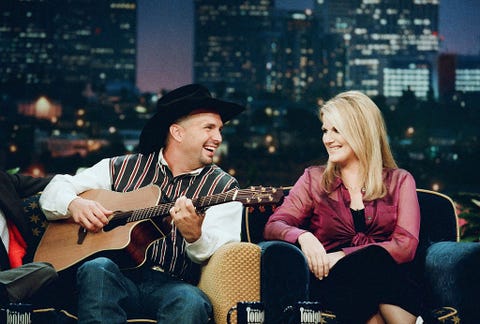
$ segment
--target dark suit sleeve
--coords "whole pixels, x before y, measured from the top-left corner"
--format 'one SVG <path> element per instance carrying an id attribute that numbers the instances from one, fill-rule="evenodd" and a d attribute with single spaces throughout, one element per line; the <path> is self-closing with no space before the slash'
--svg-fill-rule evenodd
<path id="1" fill-rule="evenodd" d="M 15 188 L 15 189 L 21 199 L 32 195 L 38 192 L 43 190 L 52 178 L 52 176 L 44 177 L 33 177 L 20 174 L 16 174 L 12 175 L 9 174 L 10 179 Z"/>

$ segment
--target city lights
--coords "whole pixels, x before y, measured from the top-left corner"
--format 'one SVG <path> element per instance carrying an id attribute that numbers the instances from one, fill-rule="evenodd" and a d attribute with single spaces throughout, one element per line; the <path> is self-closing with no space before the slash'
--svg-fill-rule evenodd
<path id="1" fill-rule="evenodd" d="M 411 137 L 415 132 L 415 128 L 413 127 L 408 127 L 406 131 L 406 135 L 407 137 Z"/>
<path id="2" fill-rule="evenodd" d="M 307 163 L 323 163 L 326 156 L 321 141 L 318 108 L 334 95 L 348 89 L 361 90 L 372 97 L 384 114 L 390 142 L 399 166 L 413 173 L 419 187 L 445 191 L 478 190 L 479 176 L 471 173 L 479 159 L 479 102 L 480 56 L 440 51 L 441 34 L 438 19 L 441 3 L 437 1 L 412 1 L 413 6 L 395 6 L 389 1 L 369 1 L 331 0 L 313 1 L 310 9 L 279 10 L 272 0 L 261 1 L 269 5 L 241 7 L 230 1 L 213 2 L 197 0 L 193 15 L 190 62 L 193 82 L 205 84 L 216 97 L 234 101 L 248 107 L 242 115 L 224 125 L 224 143 L 213 160 L 236 176 L 240 183 L 291 184 Z M 0 36 L 13 43 L 0 58 L 1 114 L 5 167 L 26 170 L 45 160 L 45 172 L 52 173 L 85 166 L 106 155 L 136 153 L 140 133 L 148 117 L 155 113 L 157 100 L 178 82 L 166 72 L 173 67 L 175 75 L 182 73 L 177 66 L 167 66 L 158 72 L 171 83 L 163 89 L 160 80 L 149 81 L 150 92 L 142 93 L 135 86 L 145 86 L 144 75 L 152 72 L 152 62 L 146 65 L 147 71 L 136 68 L 142 54 L 137 38 L 140 15 L 135 14 L 136 7 L 114 5 L 109 9 L 123 12 L 122 17 L 88 10 L 79 2 L 72 2 L 75 24 L 58 25 L 66 19 L 51 21 L 57 8 L 49 7 L 53 15 L 43 15 L 45 2 L 39 2 L 39 9 L 31 8 L 22 13 L 29 19 L 16 21 L 11 27 L 7 18 L 0 29 Z M 89 41 L 89 35 L 102 36 L 104 40 L 101 44 Z M 15 27 L 22 37 L 12 38 L 9 32 Z M 149 50 L 156 44 L 147 41 Z M 177 34 L 174 42 L 183 42 Z M 163 54 L 156 52 L 155 61 Z"/>

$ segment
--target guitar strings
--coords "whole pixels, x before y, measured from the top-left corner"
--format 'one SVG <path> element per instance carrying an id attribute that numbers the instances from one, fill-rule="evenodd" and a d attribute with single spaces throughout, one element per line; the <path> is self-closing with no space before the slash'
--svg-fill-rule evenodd
<path id="1" fill-rule="evenodd" d="M 200 197 L 192 199 L 194 206 L 199 207 L 209 206 L 221 203 L 222 202 L 232 201 L 232 197 L 237 193 L 237 197 L 240 197 L 245 194 L 247 198 L 237 199 L 245 203 L 249 203 L 251 200 L 261 202 L 259 201 L 265 200 L 265 196 L 270 197 L 266 200 L 271 200 L 271 195 L 267 193 L 265 188 L 258 190 L 255 186 L 248 189 L 233 189 L 226 192 L 214 195 Z M 156 217 L 164 216 L 169 214 L 170 209 L 174 206 L 174 202 L 171 202 L 145 208 L 128 212 L 122 212 L 115 216 L 117 218 L 126 218 L 128 222 L 141 220 Z"/>

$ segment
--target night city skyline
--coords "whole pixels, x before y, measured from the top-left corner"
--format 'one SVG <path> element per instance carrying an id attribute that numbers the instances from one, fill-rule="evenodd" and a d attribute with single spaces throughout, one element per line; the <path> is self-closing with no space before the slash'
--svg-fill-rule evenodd
<path id="1" fill-rule="evenodd" d="M 114 211 L 108 219 L 114 226 L 143 220 L 167 234 L 162 225 L 174 224 L 153 204 L 170 205 L 181 195 L 186 195 L 200 211 L 229 200 L 222 194 L 201 198 L 206 191 L 216 192 L 223 180 L 238 187 L 232 199 L 244 203 L 240 233 L 242 244 L 264 242 L 264 226 L 272 212 L 283 203 L 282 194 L 301 194 L 289 201 L 300 206 L 299 229 L 338 228 L 339 248 L 380 242 L 405 269 L 408 281 L 421 274 L 414 290 L 426 323 L 458 323 L 480 323 L 480 313 L 474 303 L 480 280 L 470 274 L 480 266 L 480 117 L 480 0 L 0 0 L 0 171 L 8 173 L 11 184 L 2 186 L 9 192 L 15 187 L 24 209 L 36 240 L 46 250 L 55 241 L 68 244 L 77 254 L 88 232 L 82 224 L 67 236 L 55 237 L 63 227 L 58 227 L 47 241 L 41 237 L 51 222 L 41 212 L 48 190 L 19 175 L 38 177 L 62 175 L 49 195 L 55 201 L 64 200 L 66 213 L 78 217 L 71 201 L 86 197 L 95 215 L 99 203 Z M 260 260 L 268 246 L 274 247 L 271 259 L 286 256 L 304 267 L 305 263 L 294 250 L 285 253 L 269 243 L 247 249 L 256 255 L 246 255 L 235 246 L 224 249 L 208 268 L 225 265 L 221 258 L 251 258 L 255 269 L 238 268 L 250 278 L 253 271 L 268 276 L 274 272 L 257 270 L 269 260 Z M 50 307 L 48 312 L 34 310 L 31 314 L 49 316 L 49 320 L 75 321 L 78 308 L 74 281 L 59 280 L 73 298 L 54 298 L 61 304 L 75 305 L 72 313 Z M 398 310 L 384 312 L 381 303 L 368 322 L 408 321 Z M 280 311 L 275 322 L 287 321 L 285 306 L 274 290 L 269 293 L 276 303 L 260 303 Z M 144 251 L 151 228 L 129 229 Z M 294 283 L 304 296 L 308 287 L 294 278 L 305 276 L 303 268 L 288 277 L 286 288 Z M 217 307 L 226 308 L 221 293 L 209 321 L 220 323 Z M 171 231 L 174 247 L 180 248 L 183 228 Z M 150 316 L 151 307 L 128 308 L 137 315 Z M 318 317 L 336 323 L 335 316 L 322 310 Z M 404 257 L 387 247 L 411 248 Z M 202 278 L 198 287 L 209 286 L 214 295 L 220 291 Z M 137 247 L 129 245 L 128 252 L 139 261 Z M 195 192 L 192 187 L 203 183 L 215 185 Z M 220 282 L 216 273 L 207 269 L 201 272 Z M 144 258 L 140 265 L 148 269 L 154 264 Z M 162 264 L 159 275 L 172 276 Z M 30 311 L 39 298 L 28 298 Z M 85 257 L 85 261 L 98 257 L 99 251 Z M 116 241 L 120 238 L 100 236 L 101 240 Z M 352 222 L 344 217 L 352 207 Z M 110 248 L 106 256 L 121 256 Z M 152 185 L 161 185 L 160 192 L 151 190 Z M 463 308 L 449 302 L 458 298 Z M 213 218 L 213 231 L 221 229 Z M 0 303 L 0 319 L 6 306 Z M 327 180 L 325 170 L 334 169 Z M 200 87 L 183 87 L 196 82 Z M 248 190 L 256 193 L 242 198 Z"/>
<path id="2" fill-rule="evenodd" d="M 269 17 L 272 1 L 258 1 L 266 7 L 252 7 L 252 14 L 240 20 L 244 12 L 227 1 L 217 8 L 208 0 L 197 0 L 196 41 L 192 42 L 193 22 L 186 24 L 183 17 L 193 20 L 192 1 L 154 2 L 145 0 L 107 3 L 70 1 L 65 7 L 54 8 L 43 2 L 54 18 L 52 29 L 48 16 L 18 0 L 22 6 L 13 7 L 4 20 L 4 65 L 3 128 L 4 154 L 1 160 L 7 168 L 29 169 L 38 161 L 47 173 L 74 173 L 77 168 L 94 164 L 102 157 L 135 151 L 139 134 L 145 122 L 155 110 L 156 93 L 137 93 L 132 87 L 137 74 L 140 91 L 156 92 L 163 89 L 169 90 L 194 81 L 204 84 L 217 96 L 243 104 L 248 108 L 235 124 L 226 127 L 225 153 L 220 164 L 234 173 L 243 184 L 291 184 L 305 166 L 324 162 L 326 155 L 322 144 L 317 109 L 322 102 L 341 91 L 363 85 L 385 115 L 389 134 L 401 166 L 413 173 L 420 187 L 451 191 L 479 190 L 478 175 L 470 176 L 471 166 L 477 163 L 480 113 L 478 106 L 479 55 L 466 57 L 451 55 L 445 44 L 439 49 L 438 42 L 443 36 L 436 0 L 411 0 L 398 10 L 387 0 L 379 7 L 369 2 L 355 12 L 358 22 L 352 30 L 348 24 L 330 25 L 333 19 L 323 21 L 330 26 L 347 29 L 332 30 L 338 38 L 322 38 L 316 15 L 301 15 L 276 10 L 269 33 L 258 33 L 271 25 L 260 25 L 258 16 Z M 342 13 L 320 5 L 314 9 L 342 18 Z M 33 28 L 37 22 L 40 30 L 45 27 L 46 41 L 40 40 Z M 171 63 L 163 54 L 172 54 L 178 59 Z M 340 45 L 356 37 L 353 47 Z M 348 9 L 356 0 L 343 0 Z M 195 59 L 195 77 L 192 81 L 192 64 Z M 69 18 L 73 6 L 79 14 Z M 62 80 L 69 80 L 69 86 L 62 87 Z M 149 65 L 148 60 L 154 60 L 158 65 Z M 438 86 L 439 97 L 432 91 Z M 145 16 L 145 9 L 155 21 Z M 228 32 L 226 37 L 216 31 Z M 470 22 L 463 15 L 462 22 Z"/>
<path id="3" fill-rule="evenodd" d="M 192 82 L 193 76 L 192 64 L 193 60 L 193 1 L 138 0 L 138 21 L 137 86 L 142 91 L 156 92 L 162 89 L 170 89 Z M 480 55 L 480 20 L 477 16 L 480 11 L 480 1 L 474 0 L 440 0 L 439 11 L 439 32 L 443 40 L 441 44 L 440 53 L 450 53 L 470 55 Z M 278 8 L 293 9 L 312 8 L 312 0 L 276 0 Z"/>

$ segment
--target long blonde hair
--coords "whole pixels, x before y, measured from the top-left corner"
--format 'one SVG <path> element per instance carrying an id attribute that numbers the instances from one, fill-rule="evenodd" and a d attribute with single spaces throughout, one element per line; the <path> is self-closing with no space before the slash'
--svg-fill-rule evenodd
<path id="1" fill-rule="evenodd" d="M 365 187 L 364 200 L 373 200 L 384 196 L 386 192 L 382 174 L 383 168 L 398 168 L 394 159 L 389 145 L 385 123 L 381 112 L 374 102 L 366 95 L 357 91 L 348 91 L 339 94 L 325 103 L 320 109 L 319 113 L 319 117 L 322 122 L 324 118 L 327 118 L 343 137 L 350 146 L 360 163 L 362 172 L 361 178 Z M 339 166 L 335 163 L 329 160 L 324 174 L 322 184 L 327 192 L 331 192 L 335 178 L 340 176 Z"/>

